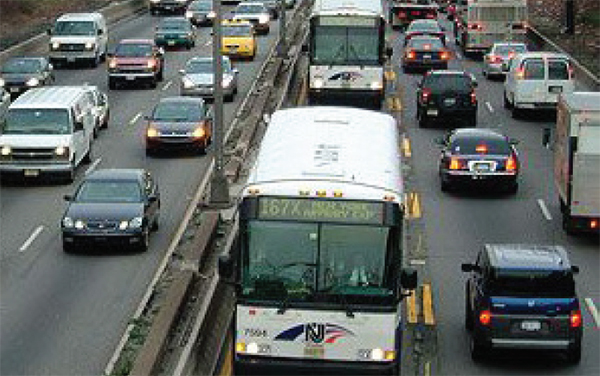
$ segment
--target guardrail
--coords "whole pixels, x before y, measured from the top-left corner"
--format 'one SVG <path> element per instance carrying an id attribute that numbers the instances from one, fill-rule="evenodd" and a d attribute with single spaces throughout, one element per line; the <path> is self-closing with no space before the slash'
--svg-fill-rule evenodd
<path id="1" fill-rule="evenodd" d="M 594 91 L 600 91 L 600 79 L 597 77 L 575 59 L 572 59 L 574 68 L 574 75 L 576 80 L 586 87 L 587 90 Z M 548 50 L 568 54 L 567 52 L 562 49 L 556 44 L 547 38 L 534 28 L 530 26 L 527 30 L 527 37 L 529 42 L 538 50 Z"/>
<path id="2" fill-rule="evenodd" d="M 41 33 L 34 37 L 0 52 L 0 65 L 9 58 L 15 56 L 19 56 L 47 54 L 50 37 L 45 33 Z M 124 0 L 124 1 L 113 3 L 106 7 L 98 10 L 105 17 L 108 24 L 112 25 L 126 18 L 147 10 L 147 4 L 146 0 Z"/>

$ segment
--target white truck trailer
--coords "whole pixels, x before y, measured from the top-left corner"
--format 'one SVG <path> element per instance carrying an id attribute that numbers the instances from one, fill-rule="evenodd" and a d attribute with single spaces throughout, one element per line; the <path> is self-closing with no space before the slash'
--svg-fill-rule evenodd
<path id="1" fill-rule="evenodd" d="M 559 96 L 557 108 L 557 120 L 554 144 L 554 179 L 559 198 L 562 215 L 563 227 L 568 234 L 589 232 L 594 233 L 599 233 L 600 225 L 600 92 L 576 92 Z"/>

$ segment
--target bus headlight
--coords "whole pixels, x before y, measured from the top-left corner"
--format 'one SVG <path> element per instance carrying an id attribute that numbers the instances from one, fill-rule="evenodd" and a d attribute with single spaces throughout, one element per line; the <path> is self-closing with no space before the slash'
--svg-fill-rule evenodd
<path id="1" fill-rule="evenodd" d="M 54 50 L 58 50 L 60 46 L 60 43 L 58 42 L 55 42 L 51 43 L 51 49 Z"/>
<path id="2" fill-rule="evenodd" d="M 261 24 L 265 24 L 269 22 L 270 18 L 268 15 L 260 15 L 259 18 L 259 23 Z"/>
<path id="3" fill-rule="evenodd" d="M 379 90 L 383 89 L 383 85 L 381 81 L 372 81 L 370 85 L 371 90 Z"/>
<path id="4" fill-rule="evenodd" d="M 259 349 L 259 347 L 257 343 L 256 342 L 252 342 L 248 344 L 246 348 L 246 352 L 249 354 L 257 354 Z"/>
<path id="5" fill-rule="evenodd" d="M 141 228 L 143 223 L 143 218 L 141 217 L 136 217 L 129 221 L 129 228 L 135 229 L 136 228 Z"/>
<path id="6" fill-rule="evenodd" d="M 11 155 L 12 151 L 11 147 L 7 145 L 5 145 L 0 148 L 0 155 L 3 157 L 7 157 Z"/>
<path id="7" fill-rule="evenodd" d="M 315 78 L 313 81 L 313 88 L 317 89 L 321 89 L 324 85 L 324 80 L 321 78 Z"/>
<path id="8" fill-rule="evenodd" d="M 40 83 L 39 79 L 34 77 L 32 78 L 31 78 L 26 82 L 26 86 L 33 87 L 38 86 Z"/>

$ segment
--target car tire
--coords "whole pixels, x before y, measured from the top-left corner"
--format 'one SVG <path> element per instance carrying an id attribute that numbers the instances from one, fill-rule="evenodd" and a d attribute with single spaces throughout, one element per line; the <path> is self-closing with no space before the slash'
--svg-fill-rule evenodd
<path id="1" fill-rule="evenodd" d="M 153 232 L 157 231 L 159 228 L 159 219 L 160 207 L 160 203 L 158 203 L 158 207 L 159 207 L 158 211 L 156 214 L 150 229 Z"/>
<path id="2" fill-rule="evenodd" d="M 473 361 L 478 362 L 483 360 L 487 357 L 488 353 L 487 349 L 483 347 L 483 345 L 476 340 L 474 332 L 473 334 L 472 332 L 469 342 L 471 357 Z"/>
<path id="3" fill-rule="evenodd" d="M 441 179 L 440 184 L 440 188 L 442 192 L 449 192 L 451 189 L 451 183 L 446 180 L 442 178 Z"/>
<path id="4" fill-rule="evenodd" d="M 110 111 L 107 111 L 105 118 L 102 124 L 101 125 L 101 129 L 107 129 L 108 127 L 109 120 L 110 116 Z"/>
<path id="5" fill-rule="evenodd" d="M 74 245 L 63 241 L 62 244 L 63 251 L 70 254 L 75 253 L 75 249 Z"/>
<path id="6" fill-rule="evenodd" d="M 118 86 L 117 83 L 118 82 L 114 79 L 109 78 L 108 85 L 109 89 L 114 90 L 116 90 Z"/>
<path id="7" fill-rule="evenodd" d="M 150 80 L 149 85 L 151 89 L 155 89 L 158 85 L 157 80 L 158 82 L 157 77 L 154 77 Z"/>
<path id="8" fill-rule="evenodd" d="M 234 101 L 234 97 L 235 95 L 232 91 L 232 94 L 225 96 L 224 99 L 226 102 L 232 102 Z"/>
<path id="9" fill-rule="evenodd" d="M 74 165 L 71 163 L 69 170 L 64 177 L 64 182 L 67 184 L 71 184 L 75 179 L 75 165 Z"/>
<path id="10" fill-rule="evenodd" d="M 515 182 L 511 184 L 507 187 L 507 193 L 513 195 L 517 193 L 518 192 L 518 188 L 519 186 L 517 182 Z"/>
<path id="11" fill-rule="evenodd" d="M 513 106 L 515 105 L 511 106 L 511 117 L 514 119 L 520 119 L 522 116 L 522 110 L 518 108 L 517 108 Z"/>
<path id="12" fill-rule="evenodd" d="M 138 251 L 141 252 L 147 252 L 149 248 L 149 243 L 150 231 L 149 229 L 145 229 L 141 237 L 141 241 L 138 247 Z"/>
<path id="13" fill-rule="evenodd" d="M 512 109 L 512 105 L 509 101 L 507 97 L 507 95 L 505 91 L 503 96 L 504 100 L 504 108 L 507 109 Z"/>
<path id="14" fill-rule="evenodd" d="M 164 70 L 165 69 L 161 68 L 157 75 L 157 80 L 159 81 L 163 81 L 164 79 Z"/>
<path id="15" fill-rule="evenodd" d="M 82 162 L 86 164 L 90 164 L 92 162 L 93 158 L 93 150 L 91 142 L 91 140 L 88 149 L 88 151 L 84 157 L 83 156 Z"/>
<path id="16" fill-rule="evenodd" d="M 156 155 L 156 151 L 152 148 L 146 148 L 145 151 L 145 155 L 151 157 L 155 155 Z"/>
<path id="17" fill-rule="evenodd" d="M 570 346 L 566 353 L 566 357 L 568 362 L 571 364 L 578 364 L 581 360 L 581 345 L 580 343 L 573 346 Z"/>

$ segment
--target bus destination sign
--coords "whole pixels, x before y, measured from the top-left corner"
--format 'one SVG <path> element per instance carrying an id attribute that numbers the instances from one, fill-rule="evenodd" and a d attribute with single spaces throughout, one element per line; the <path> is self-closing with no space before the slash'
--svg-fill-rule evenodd
<path id="1" fill-rule="evenodd" d="M 376 18 L 372 17 L 356 17 L 350 16 L 346 17 L 336 16 L 320 16 L 319 19 L 319 26 L 332 26 L 355 27 L 375 27 L 377 24 Z"/>
<path id="2" fill-rule="evenodd" d="M 289 198 L 261 197 L 258 204 L 258 219 L 285 220 L 311 221 L 322 222 L 334 222 L 362 224 L 383 224 L 384 214 L 384 203 L 378 202 L 357 201 L 345 200 L 324 200 Z"/>

